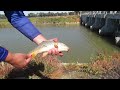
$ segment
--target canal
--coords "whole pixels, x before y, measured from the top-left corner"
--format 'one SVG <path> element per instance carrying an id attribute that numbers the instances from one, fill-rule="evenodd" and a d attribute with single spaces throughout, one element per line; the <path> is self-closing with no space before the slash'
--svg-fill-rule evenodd
<path id="1" fill-rule="evenodd" d="M 87 28 L 82 26 L 77 25 L 65 26 L 55 26 L 51 25 L 53 26 L 45 26 L 37 27 L 43 34 L 46 38 L 51 39 L 56 37 L 60 40 L 59 41 L 64 43 L 70 47 L 70 51 L 68 52 L 64 52 L 64 56 L 62 57 L 57 57 L 63 62 L 76 62 L 85 63 L 90 62 L 90 58 L 92 58 L 96 56 L 98 52 L 105 52 L 110 54 L 111 53 L 116 52 L 120 52 L 120 47 L 119 47 L 115 45 L 113 40 L 112 39 L 108 37 L 104 38 L 97 34 L 91 31 Z M 20 52 L 27 53 L 36 47 L 38 46 L 35 44 L 19 32 L 14 28 L 1 28 L 0 31 L 0 44 L 5 47 L 12 52 Z"/>

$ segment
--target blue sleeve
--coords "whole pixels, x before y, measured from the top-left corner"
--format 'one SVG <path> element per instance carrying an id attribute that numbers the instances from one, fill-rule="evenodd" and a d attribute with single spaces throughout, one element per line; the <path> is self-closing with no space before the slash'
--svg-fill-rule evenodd
<path id="1" fill-rule="evenodd" d="M 4 48 L 0 46 L 0 62 L 2 61 L 6 61 L 5 60 L 8 54 L 8 50 L 7 50 Z"/>
<path id="2" fill-rule="evenodd" d="M 42 33 L 31 23 L 31 21 L 24 15 L 23 11 L 4 11 L 5 15 L 10 23 L 12 23 L 10 24 L 18 30 L 24 35 L 32 41 L 33 41 L 34 38 L 40 34 Z"/>

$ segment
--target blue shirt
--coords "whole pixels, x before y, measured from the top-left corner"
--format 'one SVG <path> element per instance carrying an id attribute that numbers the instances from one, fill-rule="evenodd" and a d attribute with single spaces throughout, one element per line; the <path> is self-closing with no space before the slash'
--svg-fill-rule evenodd
<path id="1" fill-rule="evenodd" d="M 4 11 L 5 15 L 10 23 L 11 23 L 11 25 L 19 31 L 28 38 L 29 38 L 32 42 L 34 38 L 40 34 L 42 33 L 31 23 L 31 21 L 24 15 L 23 11 Z M 4 61 L 6 58 L 8 54 L 8 50 L 4 49 L 6 48 L 0 47 L 0 61 Z"/>

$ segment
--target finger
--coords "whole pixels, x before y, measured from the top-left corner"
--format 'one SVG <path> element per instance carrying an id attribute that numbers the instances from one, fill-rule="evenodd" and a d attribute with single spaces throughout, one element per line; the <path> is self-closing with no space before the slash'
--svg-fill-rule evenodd
<path id="1" fill-rule="evenodd" d="M 56 54 L 56 50 L 55 49 L 51 49 L 51 54 L 54 55 Z"/>
<path id="2" fill-rule="evenodd" d="M 52 51 L 53 49 L 53 54 L 56 55 L 60 54 L 59 53 L 58 48 L 53 48 Z"/>
<path id="3" fill-rule="evenodd" d="M 31 60 L 31 58 L 29 58 L 25 60 L 25 65 L 27 65 Z"/>
<path id="4" fill-rule="evenodd" d="M 55 54 L 55 50 L 54 49 L 50 49 L 48 52 L 48 54 L 50 54 L 54 55 Z"/>
<path id="5" fill-rule="evenodd" d="M 57 55 L 58 54 L 59 54 L 58 48 L 52 48 L 51 50 L 53 54 Z"/>
<path id="6" fill-rule="evenodd" d="M 48 52 L 49 56 L 51 54 L 51 50 L 49 50 Z"/>
<path id="7" fill-rule="evenodd" d="M 30 62 L 32 58 L 32 55 L 28 54 L 26 56 L 26 61 L 25 62 L 26 64 Z"/>
<path id="8" fill-rule="evenodd" d="M 50 49 L 48 52 L 49 56 L 50 54 L 54 55 L 58 55 L 63 56 L 62 52 L 60 52 L 59 53 L 58 48 L 52 48 L 54 49 Z"/>
<path id="9" fill-rule="evenodd" d="M 27 54 L 27 57 L 32 57 L 32 54 Z"/>
<path id="10" fill-rule="evenodd" d="M 26 57 L 26 59 L 31 58 L 32 58 L 32 55 L 31 54 L 27 54 Z"/>
<path id="11" fill-rule="evenodd" d="M 58 48 L 54 48 L 56 56 L 57 55 L 59 54 Z"/>
<path id="12" fill-rule="evenodd" d="M 61 52 L 59 52 L 59 56 L 63 56 L 63 53 Z"/>

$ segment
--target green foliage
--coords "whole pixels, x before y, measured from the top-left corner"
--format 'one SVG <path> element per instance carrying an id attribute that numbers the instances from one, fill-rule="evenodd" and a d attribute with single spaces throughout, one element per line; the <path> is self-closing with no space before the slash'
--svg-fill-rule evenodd
<path id="1" fill-rule="evenodd" d="M 70 23 L 79 22 L 79 17 L 75 15 L 73 16 L 61 16 L 47 17 L 38 17 L 34 18 L 36 17 L 29 18 L 33 23 L 38 24 L 63 24 Z"/>
<path id="2" fill-rule="evenodd" d="M 52 24 L 59 25 L 72 24 L 70 23 L 76 24 L 76 22 L 79 22 L 79 16 L 75 15 L 72 15 L 68 16 L 56 16 L 48 17 L 50 16 L 44 17 L 31 17 L 29 18 L 32 23 L 39 26 L 40 25 L 45 25 Z M 8 20 L 7 19 L 0 19 L 0 28 L 8 28 L 13 26 L 8 22 Z"/>
<path id="3" fill-rule="evenodd" d="M 8 21 L 7 19 L 0 19 L 0 28 L 12 27 L 12 26 Z"/>

